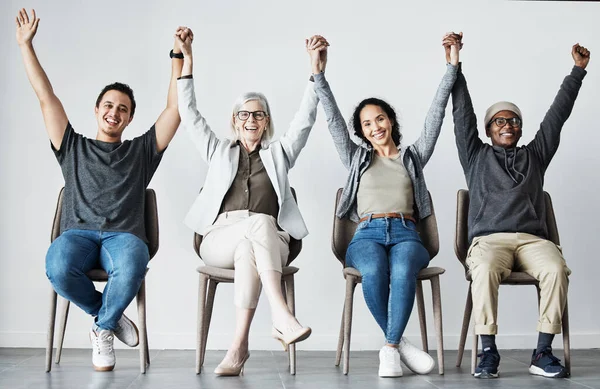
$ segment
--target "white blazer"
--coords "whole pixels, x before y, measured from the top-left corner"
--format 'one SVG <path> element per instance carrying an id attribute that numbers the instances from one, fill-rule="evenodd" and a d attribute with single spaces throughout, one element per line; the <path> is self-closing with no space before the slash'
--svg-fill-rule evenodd
<path id="1" fill-rule="evenodd" d="M 212 225 L 217 217 L 223 200 L 237 173 L 239 158 L 239 146 L 235 141 L 218 139 L 197 109 L 193 79 L 181 79 L 177 81 L 179 110 L 182 124 L 186 128 L 202 157 L 209 165 L 203 189 L 194 202 L 185 219 L 185 224 L 199 234 L 203 234 L 205 229 Z M 302 239 L 309 233 L 291 191 L 287 172 L 293 167 L 300 152 L 305 145 L 316 118 L 318 99 L 314 90 L 314 82 L 308 82 L 300 107 L 285 134 L 277 141 L 270 143 L 268 147 L 260 150 L 259 154 L 278 198 L 279 212 L 277 220 L 280 227 L 296 239 Z"/>

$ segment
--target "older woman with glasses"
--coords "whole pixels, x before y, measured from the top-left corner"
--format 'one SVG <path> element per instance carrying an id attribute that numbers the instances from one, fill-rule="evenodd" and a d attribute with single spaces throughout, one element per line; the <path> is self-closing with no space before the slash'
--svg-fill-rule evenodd
<path id="1" fill-rule="evenodd" d="M 361 145 L 354 144 L 324 74 L 324 50 L 307 40 L 307 48 L 310 53 L 316 92 L 324 107 L 329 129 L 343 164 L 350 172 L 336 213 L 338 217 L 351 219 L 359 224 L 346 253 L 347 264 L 359 270 L 362 275 L 363 294 L 368 307 L 385 336 L 385 344 L 380 351 L 379 377 L 398 377 L 402 375 L 401 359 L 414 373 L 426 374 L 434 368 L 434 361 L 428 354 L 411 345 L 402 336 L 413 308 L 418 271 L 428 266 L 429 255 L 416 230 L 416 223 L 431 215 L 431 205 L 422 169 L 432 155 L 441 128 L 446 106 L 457 74 L 459 39 L 445 37 L 452 41 L 452 57 L 426 118 L 421 135 L 413 145 L 401 144 L 400 124 L 393 108 L 385 101 L 375 98 L 368 98 L 359 103 L 350 121 L 351 130 L 361 141 Z"/>
<path id="2" fill-rule="evenodd" d="M 307 140 L 316 118 L 318 100 L 312 82 L 308 83 L 299 109 L 285 134 L 277 141 L 271 141 L 273 134 L 273 122 L 268 102 L 263 94 L 251 92 L 241 95 L 234 105 L 231 121 L 234 140 L 218 139 L 197 109 L 192 73 L 193 59 L 190 39 L 180 42 L 184 59 L 182 76 L 178 83 L 178 103 L 182 121 L 209 167 L 203 190 L 198 196 L 184 222 L 204 238 L 199 251 L 203 260 L 208 265 L 235 270 L 234 301 L 236 308 L 236 328 L 233 342 L 225 357 L 215 370 L 216 375 L 239 375 L 248 357 L 248 334 L 258 301 L 262 286 L 270 304 L 273 324 L 272 335 L 286 347 L 290 344 L 304 340 L 310 335 L 311 329 L 300 324 L 287 308 L 281 288 L 282 268 L 288 260 L 290 237 L 301 240 L 308 232 L 292 193 L 288 179 L 288 172 L 294 165 Z"/>

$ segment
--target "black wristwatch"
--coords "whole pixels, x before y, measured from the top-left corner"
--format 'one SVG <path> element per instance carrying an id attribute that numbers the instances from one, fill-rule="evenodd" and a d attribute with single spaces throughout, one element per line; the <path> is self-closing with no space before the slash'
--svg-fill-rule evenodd
<path id="1" fill-rule="evenodd" d="M 170 58 L 174 58 L 183 59 L 184 57 L 183 53 L 174 53 L 173 50 L 171 50 L 169 56 L 170 54 Z"/>

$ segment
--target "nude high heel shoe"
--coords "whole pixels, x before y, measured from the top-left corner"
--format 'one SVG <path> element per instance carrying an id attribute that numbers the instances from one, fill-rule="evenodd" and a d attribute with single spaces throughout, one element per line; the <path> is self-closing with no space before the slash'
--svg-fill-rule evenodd
<path id="1" fill-rule="evenodd" d="M 240 363 L 232 364 L 222 362 L 215 368 L 214 373 L 218 376 L 238 376 L 243 373 L 245 363 L 248 359 L 250 355 L 249 351 Z"/>
<path id="2" fill-rule="evenodd" d="M 273 326 L 272 329 L 272 336 L 281 342 L 285 351 L 287 351 L 290 344 L 296 343 L 304 340 L 308 338 L 312 331 L 310 327 L 301 327 L 295 330 L 291 331 L 282 332 Z"/>

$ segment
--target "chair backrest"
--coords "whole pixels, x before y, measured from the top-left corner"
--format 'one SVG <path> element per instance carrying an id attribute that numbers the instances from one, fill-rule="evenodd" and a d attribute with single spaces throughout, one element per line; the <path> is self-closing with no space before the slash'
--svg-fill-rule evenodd
<path id="1" fill-rule="evenodd" d="M 332 240 L 331 245 L 333 253 L 343 266 L 345 266 L 345 257 L 348 246 L 354 235 L 357 225 L 358 224 L 347 218 L 337 218 L 336 213 L 343 189 L 339 188 L 336 195 L 335 205 L 333 215 L 333 221 Z M 423 244 L 429 253 L 431 260 L 435 257 L 439 251 L 439 238 L 435 213 L 430 193 L 429 196 L 432 207 L 432 212 L 430 216 L 417 222 L 417 229 Z"/>
<path id="2" fill-rule="evenodd" d="M 150 258 L 153 258 L 159 247 L 159 228 L 156 195 L 155 191 L 152 189 L 146 189 L 145 194 L 145 224 L 146 236 L 148 240 L 148 246 Z M 51 234 L 51 243 L 60 235 L 60 226 L 64 192 L 64 186 L 59 193 Z"/>
<path id="3" fill-rule="evenodd" d="M 468 241 L 468 213 L 470 201 L 469 198 L 469 191 L 465 189 L 460 189 L 457 193 L 456 229 L 455 232 L 455 242 L 454 246 L 456 255 L 459 261 L 460 261 L 467 271 L 466 263 L 465 263 L 469 246 Z M 546 192 L 544 192 L 544 196 L 546 209 L 546 223 L 549 235 L 548 239 L 559 246 L 560 242 L 555 215 L 550 195 Z"/>
<path id="4" fill-rule="evenodd" d="M 298 256 L 301 251 L 302 247 L 302 240 L 298 240 L 290 236 L 289 250 L 289 254 L 287 264 L 288 265 Z M 202 242 L 203 238 L 200 234 L 194 232 L 194 239 L 193 243 L 194 249 L 198 257 L 201 259 L 200 252 L 200 246 Z M 292 186 L 291 191 L 297 204 L 297 195 L 295 190 Z"/>

